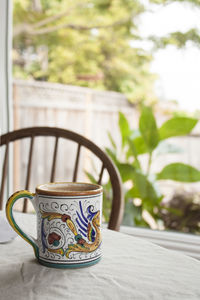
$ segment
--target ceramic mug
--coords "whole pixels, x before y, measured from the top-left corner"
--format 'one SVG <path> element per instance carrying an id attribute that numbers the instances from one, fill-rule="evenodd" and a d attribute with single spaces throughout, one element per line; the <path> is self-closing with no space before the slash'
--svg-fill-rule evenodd
<path id="1" fill-rule="evenodd" d="M 36 193 L 34 194 L 24 190 L 16 192 L 8 199 L 6 207 L 6 213 L 9 223 L 18 234 L 33 247 L 37 260 L 42 264 L 49 267 L 62 268 L 72 268 L 88 266 L 97 263 L 101 257 L 101 224 L 102 202 L 102 187 L 96 184 L 80 183 L 49 183 L 36 186 Z M 35 239 L 23 231 L 15 221 L 13 214 L 13 206 L 16 201 L 23 197 L 29 198 L 33 204 L 37 217 L 37 239 Z"/>

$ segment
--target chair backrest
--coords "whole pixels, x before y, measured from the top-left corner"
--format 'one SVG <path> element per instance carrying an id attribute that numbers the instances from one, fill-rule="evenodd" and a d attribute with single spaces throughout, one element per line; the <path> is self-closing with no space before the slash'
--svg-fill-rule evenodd
<path id="1" fill-rule="evenodd" d="M 57 157 L 58 147 L 58 142 L 60 138 L 67 139 L 77 143 L 77 149 L 76 156 L 74 164 L 74 168 L 72 176 L 72 182 L 76 182 L 77 178 L 80 156 L 83 147 L 84 147 L 91 151 L 101 162 L 101 169 L 97 181 L 98 184 L 101 184 L 104 171 L 107 170 L 109 175 L 112 188 L 112 202 L 111 211 L 108 224 L 108 228 L 114 230 L 119 230 L 123 215 L 123 211 L 124 205 L 123 201 L 122 188 L 121 180 L 118 171 L 112 161 L 107 154 L 103 151 L 95 144 L 91 141 L 83 136 L 71 131 L 59 128 L 51 127 L 32 127 L 30 128 L 26 128 L 10 132 L 1 136 L 0 137 L 0 146 L 5 145 L 5 151 L 3 163 L 2 168 L 2 174 L 0 196 L 0 209 L 2 209 L 4 192 L 7 175 L 8 165 L 9 147 L 10 143 L 19 140 L 26 138 L 30 138 L 29 154 L 26 175 L 26 181 L 23 188 L 29 189 L 31 176 L 32 160 L 35 141 L 37 136 L 48 136 L 55 137 L 55 141 L 53 146 L 53 156 L 51 168 L 51 173 L 49 178 L 51 182 L 55 181 L 55 173 Z M 27 212 L 27 199 L 25 199 L 23 206 L 23 212 Z"/>

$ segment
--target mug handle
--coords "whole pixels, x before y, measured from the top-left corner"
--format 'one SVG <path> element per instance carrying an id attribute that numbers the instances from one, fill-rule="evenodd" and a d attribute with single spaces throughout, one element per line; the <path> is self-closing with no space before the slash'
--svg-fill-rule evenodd
<path id="1" fill-rule="evenodd" d="M 20 190 L 22 191 L 15 192 L 8 200 L 6 206 L 6 216 L 8 220 L 8 221 L 14 230 L 27 242 L 33 247 L 36 258 L 38 258 L 39 254 L 39 248 L 37 244 L 37 241 L 31 236 L 23 231 L 18 225 L 15 220 L 13 216 L 13 206 L 15 202 L 21 198 L 25 198 L 23 197 L 29 198 L 34 206 L 35 206 L 33 200 L 35 196 L 35 194 L 25 190 Z"/>

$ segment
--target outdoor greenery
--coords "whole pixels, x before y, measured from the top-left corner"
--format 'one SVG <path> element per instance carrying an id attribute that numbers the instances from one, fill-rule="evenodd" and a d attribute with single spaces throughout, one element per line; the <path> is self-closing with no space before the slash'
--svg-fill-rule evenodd
<path id="1" fill-rule="evenodd" d="M 184 191 L 175 192 L 173 196 L 170 200 L 160 212 L 160 216 L 164 223 L 164 227 L 168 229 L 185 232 L 196 233 L 200 233 L 200 194 L 196 192 L 188 192 Z"/>
<path id="2" fill-rule="evenodd" d="M 110 133 L 109 135 L 112 146 L 106 150 L 115 163 L 121 175 L 124 187 L 125 197 L 125 211 L 123 224 L 128 225 L 135 225 L 151 227 L 151 224 L 147 221 L 152 219 L 154 223 L 164 222 L 162 216 L 166 215 L 166 211 L 177 217 L 182 217 L 181 205 L 177 207 L 164 205 L 162 201 L 164 196 L 159 189 L 159 182 L 162 180 L 170 180 L 182 182 L 195 182 L 200 181 L 200 171 L 189 165 L 178 162 L 165 165 L 163 169 L 156 174 L 151 172 L 152 161 L 155 161 L 157 156 L 164 154 L 177 152 L 181 150 L 166 140 L 170 138 L 189 134 L 197 124 L 197 119 L 186 117 L 173 117 L 165 122 L 158 128 L 156 121 L 151 108 L 144 106 L 141 113 L 139 121 L 139 129 L 132 129 L 124 114 L 119 113 L 119 127 L 121 135 L 121 148 L 117 147 Z M 199 217 L 200 208 L 197 204 L 196 213 Z M 198 218 L 196 218 L 196 225 L 199 229 Z M 145 217 L 145 213 L 148 214 L 148 218 Z M 147 164 L 144 163 L 144 158 L 147 162 Z"/>
<path id="3" fill-rule="evenodd" d="M 150 64 L 153 58 L 153 53 L 137 46 L 137 42 L 145 40 L 139 35 L 138 24 L 138 17 L 147 11 L 144 0 L 13 0 L 13 72 L 15 78 L 39 80 L 87 87 L 104 90 L 111 90 L 123 93 L 132 103 L 150 105 L 157 101 L 153 86 L 156 76 L 150 72 Z M 200 171 L 193 167 L 179 162 L 168 164 L 156 174 L 152 172 L 152 164 L 158 155 L 176 152 L 180 149 L 166 141 L 172 137 L 190 134 L 197 123 L 197 119 L 179 115 L 173 117 L 158 128 L 152 109 L 144 105 L 140 117 L 138 129 L 133 129 L 123 114 L 119 112 L 119 127 L 121 135 L 121 149 L 116 144 L 109 132 L 109 136 L 112 147 L 105 149 L 115 163 L 122 177 L 125 195 L 125 211 L 123 223 L 130 225 L 151 226 L 148 219 L 156 223 L 162 222 L 166 228 L 173 228 L 168 221 L 175 218 L 178 229 L 187 227 L 191 232 L 200 230 L 198 225 L 191 223 L 188 213 L 197 213 L 199 217 L 199 206 L 193 205 L 192 200 L 185 205 L 182 212 L 180 212 L 181 206 L 177 207 L 172 204 L 165 206 L 162 201 L 164 197 L 159 188 L 159 182 L 163 180 L 170 180 L 182 182 L 193 182 L 200 181 Z M 186 32 L 175 32 L 159 38 L 153 35 L 145 39 L 153 44 L 152 51 L 172 45 L 179 48 L 186 46 L 188 41 L 192 42 L 199 47 L 200 43 L 200 34 L 197 28 L 192 28 Z M 174 2 L 178 2 L 182 5 L 192 5 L 199 8 L 200 0 L 151 0 L 150 2 L 160 6 L 167 5 Z M 103 202 L 104 218 L 108 219 L 110 208 L 109 200 L 111 191 L 110 181 L 104 187 L 104 196 L 108 201 Z M 95 181 L 94 177 L 88 173 L 90 180 Z M 188 220 L 188 227 L 184 224 Z"/>
<path id="4" fill-rule="evenodd" d="M 143 1 L 137 0 L 43 0 L 13 0 L 13 70 L 15 78 L 41 80 L 108 90 L 112 90 L 124 93 L 130 101 L 136 103 L 145 102 L 151 103 L 157 100 L 152 89 L 155 77 L 149 70 L 152 54 L 135 45 L 134 42 L 143 40 L 138 31 L 138 18 L 146 9 Z M 180 47 L 184 46 L 188 40 L 193 41 L 199 46 L 199 31 L 195 28 L 185 33 L 176 32 L 162 38 L 149 37 L 156 47 L 166 47 L 169 43 Z M 154 0 L 152 2 L 162 6 L 176 1 Z M 199 0 L 180 1 L 184 6 L 184 2 L 199 6 Z"/>

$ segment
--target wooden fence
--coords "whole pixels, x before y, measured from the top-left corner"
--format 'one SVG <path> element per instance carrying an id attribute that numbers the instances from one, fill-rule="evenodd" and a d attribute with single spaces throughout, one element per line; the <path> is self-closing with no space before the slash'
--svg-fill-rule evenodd
<path id="1" fill-rule="evenodd" d="M 86 88 L 41 82 L 31 82 L 15 80 L 13 88 L 14 96 L 14 129 L 35 126 L 54 126 L 72 130 L 90 139 L 103 149 L 110 144 L 107 134 L 109 130 L 118 145 L 120 142 L 120 137 L 118 127 L 118 112 L 121 111 L 125 113 L 128 118 L 136 126 L 138 118 L 138 114 L 134 108 L 127 100 L 124 95 L 114 92 L 97 91 Z M 45 142 L 41 141 L 34 153 L 33 162 L 32 178 L 31 179 L 32 185 L 31 190 L 37 184 L 48 181 L 49 166 L 48 162 L 52 160 L 52 155 L 51 138 L 46 138 Z M 26 165 L 28 157 L 29 148 L 23 144 L 16 143 L 14 150 L 14 190 L 18 190 L 24 186 Z M 71 169 L 69 163 L 63 164 L 65 160 L 72 162 L 74 161 L 74 154 L 75 150 L 72 142 L 67 144 L 63 142 L 59 150 L 59 163 L 56 172 L 56 179 L 63 181 L 71 180 Z M 81 160 L 83 170 L 86 170 L 94 173 L 94 169 L 99 167 L 97 162 L 85 150 Z M 79 176 L 78 180 L 87 180 L 83 171 Z"/>
<path id="2" fill-rule="evenodd" d="M 60 127 L 72 130 L 85 136 L 93 141 L 103 149 L 110 144 L 107 133 L 110 131 L 118 146 L 120 143 L 120 135 L 118 125 L 118 112 L 122 111 L 130 121 L 132 128 L 138 128 L 138 113 L 122 94 L 114 92 L 97 91 L 86 88 L 41 82 L 31 82 L 15 80 L 13 88 L 14 94 L 14 129 L 32 126 L 53 126 Z M 183 148 L 183 152 L 175 154 L 165 154 L 157 157 L 151 168 L 155 172 L 161 170 L 163 166 L 169 163 L 179 161 L 190 164 L 200 169 L 200 157 L 199 153 L 200 143 L 200 139 L 194 136 L 189 138 L 188 137 L 174 138 L 170 142 Z M 33 190 L 35 185 L 49 181 L 48 172 L 49 174 L 49 162 L 52 158 L 51 139 L 47 138 L 45 142 L 41 142 L 39 146 L 36 150 L 33 159 L 33 169 L 31 190 Z M 28 158 L 28 147 L 16 144 L 14 148 L 14 185 L 13 190 L 17 190 L 24 187 L 26 163 Z M 74 161 L 74 154 L 75 150 L 73 144 L 62 144 L 59 150 L 59 159 L 60 163 L 56 171 L 56 179 L 63 181 L 71 180 L 71 171 L 70 164 L 63 164 L 64 160 Z M 82 169 L 94 172 L 95 168 L 99 167 L 91 156 L 85 151 L 81 159 Z M 167 118 L 158 112 L 156 116 L 159 125 Z M 169 195 L 172 191 L 170 181 L 169 188 L 166 183 L 164 187 Z M 78 180 L 86 180 L 85 173 L 79 175 Z M 199 184 L 192 184 L 188 189 L 194 188 L 199 190 Z M 145 156 L 142 160 L 145 169 L 146 160 Z M 182 187 L 182 184 L 176 183 L 176 187 Z M 198 126 L 195 132 L 200 132 Z"/>

